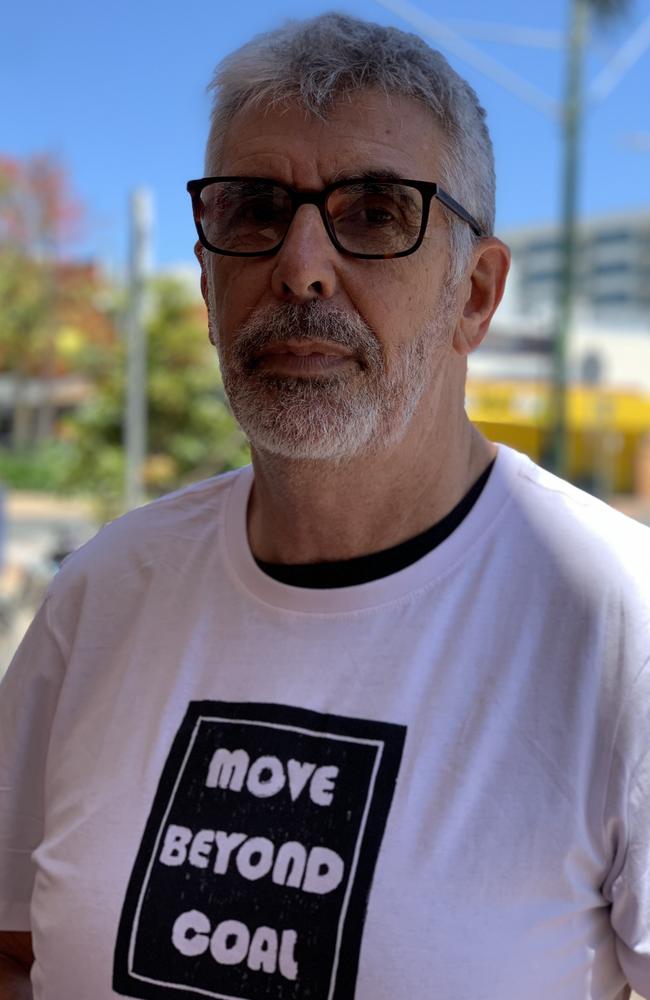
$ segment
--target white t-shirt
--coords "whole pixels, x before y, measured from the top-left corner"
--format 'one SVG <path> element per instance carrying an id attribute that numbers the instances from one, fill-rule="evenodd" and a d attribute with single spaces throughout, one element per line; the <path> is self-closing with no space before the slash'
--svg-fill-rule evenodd
<path id="1" fill-rule="evenodd" d="M 290 587 L 263 574 L 251 556 L 245 528 L 251 468 L 197 484 L 116 520 L 64 564 L 0 689 L 0 929 L 32 930 L 36 960 L 32 974 L 35 1000 L 105 1000 L 116 997 L 270 1000 L 621 1000 L 632 987 L 650 997 L 650 531 L 546 473 L 512 450 L 501 446 L 490 480 L 469 515 L 441 545 L 403 571 L 363 585 L 322 591 Z"/>

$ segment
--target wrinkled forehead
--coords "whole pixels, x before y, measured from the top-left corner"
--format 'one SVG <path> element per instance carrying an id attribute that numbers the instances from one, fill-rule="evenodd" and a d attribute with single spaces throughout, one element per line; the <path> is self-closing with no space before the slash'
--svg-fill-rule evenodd
<path id="1" fill-rule="evenodd" d="M 416 99 L 397 94 L 388 95 L 376 89 L 366 89 L 338 96 L 320 115 L 313 114 L 297 101 L 286 100 L 273 105 L 261 106 L 252 103 L 237 111 L 219 135 L 211 134 L 206 155 L 206 174 L 259 174 L 267 164 L 270 176 L 277 176 L 279 171 L 288 183 L 297 183 L 303 174 L 318 174 L 324 184 L 357 171 L 385 169 L 392 174 L 417 179 L 438 179 L 446 147 L 443 131 L 432 111 Z M 288 174 L 299 175 L 290 181 Z"/>

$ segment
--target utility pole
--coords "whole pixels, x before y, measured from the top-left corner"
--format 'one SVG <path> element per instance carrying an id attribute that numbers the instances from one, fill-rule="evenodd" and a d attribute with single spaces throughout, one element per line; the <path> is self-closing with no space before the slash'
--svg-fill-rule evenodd
<path id="1" fill-rule="evenodd" d="M 572 0 L 565 94 L 562 119 L 563 147 L 560 272 L 558 290 L 555 333 L 553 347 L 552 425 L 549 457 L 554 471 L 566 479 L 567 466 L 567 345 L 571 330 L 577 267 L 577 205 L 579 150 L 583 110 L 583 68 L 588 19 L 588 0 Z"/>
<path id="2" fill-rule="evenodd" d="M 152 199 L 148 189 L 140 188 L 132 193 L 129 206 L 130 224 L 130 243 L 128 305 L 126 321 L 127 356 L 127 381 L 124 420 L 124 439 L 126 455 L 125 493 L 124 500 L 125 509 L 130 509 L 144 502 L 143 469 L 147 446 L 147 355 L 145 322 L 146 300 L 146 281 L 150 269 L 152 216 Z"/>

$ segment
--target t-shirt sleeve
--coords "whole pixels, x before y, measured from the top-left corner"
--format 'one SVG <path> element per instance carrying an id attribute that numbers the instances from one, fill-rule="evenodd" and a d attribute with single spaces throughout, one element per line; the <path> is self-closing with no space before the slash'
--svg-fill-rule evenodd
<path id="1" fill-rule="evenodd" d="M 621 821 L 616 823 L 619 843 L 616 862 L 605 887 L 605 896 L 611 903 L 610 919 L 616 938 L 616 945 L 619 962 L 631 987 L 644 997 L 650 998 L 650 661 L 637 680 L 622 721 L 611 781 L 614 786 L 610 797 L 618 799 L 616 812 Z"/>
<path id="2" fill-rule="evenodd" d="M 30 907 L 34 878 L 34 867 L 30 856 L 42 839 L 43 830 L 44 776 L 50 733 L 64 671 L 64 662 L 59 646 L 48 622 L 47 598 L 29 628 L 0 685 L 0 930 L 30 930 Z"/>

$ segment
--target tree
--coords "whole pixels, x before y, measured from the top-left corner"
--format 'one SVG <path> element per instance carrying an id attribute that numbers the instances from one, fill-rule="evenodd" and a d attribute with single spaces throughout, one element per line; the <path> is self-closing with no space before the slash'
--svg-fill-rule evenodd
<path id="1" fill-rule="evenodd" d="M 148 455 L 145 467 L 145 485 L 150 495 L 158 495 L 191 481 L 237 467 L 249 460 L 245 440 L 227 409 L 213 350 L 207 341 L 207 322 L 203 305 L 196 302 L 183 284 L 173 279 L 157 279 L 151 285 L 148 327 Z M 62 432 L 71 454 L 68 479 L 69 487 L 92 492 L 100 497 L 105 511 L 116 513 L 122 507 L 124 478 L 123 415 L 125 384 L 125 346 L 121 342 L 106 349 L 102 358 L 93 355 L 93 368 L 98 380 L 95 392 L 86 405 L 65 421 Z"/>
<path id="2" fill-rule="evenodd" d="M 629 0 L 589 0 L 589 4 L 595 17 L 604 22 L 613 17 L 619 17 L 630 7 Z"/>
<path id="3" fill-rule="evenodd" d="M 82 215 L 80 204 L 72 195 L 68 179 L 61 165 L 48 156 L 35 156 L 23 161 L 4 157 L 0 158 L 0 342 L 0 366 L 12 374 L 13 388 L 12 447 L 18 451 L 30 442 L 30 413 L 26 399 L 28 379 L 36 377 L 47 379 L 52 376 L 55 359 L 54 343 L 58 304 L 56 272 L 60 254 L 76 236 Z M 51 424 L 52 412 L 48 400 L 41 405 L 38 422 L 41 437 L 46 434 Z"/>

